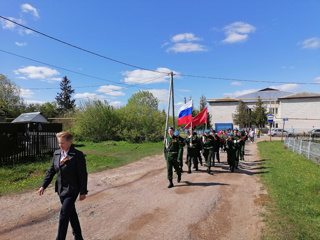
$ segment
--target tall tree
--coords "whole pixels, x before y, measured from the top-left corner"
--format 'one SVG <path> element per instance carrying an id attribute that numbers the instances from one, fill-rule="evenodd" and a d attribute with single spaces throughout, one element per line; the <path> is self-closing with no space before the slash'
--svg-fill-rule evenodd
<path id="1" fill-rule="evenodd" d="M 236 124 L 239 125 L 240 128 L 245 127 L 249 127 L 251 122 L 251 116 L 249 110 L 246 106 L 243 101 L 240 100 L 236 109 L 233 120 L 235 125 Z"/>
<path id="2" fill-rule="evenodd" d="M 71 81 L 65 76 L 61 82 L 60 81 L 60 86 L 61 92 L 59 93 L 57 93 L 57 95 L 55 98 L 59 107 L 60 108 L 62 112 L 67 112 L 71 110 L 74 110 L 75 106 L 75 100 L 72 100 L 72 94 L 73 94 L 75 90 L 71 88 Z"/>
<path id="3" fill-rule="evenodd" d="M 11 114 L 14 118 L 16 116 L 15 112 L 17 112 L 17 110 L 22 103 L 20 96 L 20 89 L 14 82 L 9 79 L 8 79 L 6 75 L 0 74 L 0 111 L 6 114 L 3 115 Z"/>
<path id="4" fill-rule="evenodd" d="M 251 116 L 252 114 L 252 122 L 258 127 L 264 127 L 267 123 L 268 122 L 267 113 L 266 107 L 264 106 L 262 101 L 260 97 L 258 97 L 257 101 L 254 107 Z"/>
<path id="5" fill-rule="evenodd" d="M 139 92 L 133 94 L 128 100 L 127 107 L 132 107 L 130 106 L 137 107 L 144 107 L 149 108 L 153 110 L 157 110 L 158 108 L 159 101 L 151 92 L 147 91 L 140 90 Z"/>

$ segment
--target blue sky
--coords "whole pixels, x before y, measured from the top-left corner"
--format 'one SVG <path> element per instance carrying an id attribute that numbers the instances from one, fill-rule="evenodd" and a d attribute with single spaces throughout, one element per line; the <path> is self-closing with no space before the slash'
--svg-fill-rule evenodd
<path id="1" fill-rule="evenodd" d="M 234 97 L 267 87 L 275 87 L 281 90 L 293 92 L 307 91 L 320 93 L 320 0 L 294 1 L 290 0 L 268 1 L 235 0 L 217 1 L 212 0 L 156 1 L 139 0 L 135 1 L 103 1 L 47 0 L 40 1 L 0 0 L 0 15 L 45 34 L 73 45 L 126 64 L 122 64 L 79 50 L 21 27 L 0 18 L 0 73 L 4 74 L 21 88 L 21 94 L 26 103 L 41 103 L 54 101 L 59 88 L 59 82 L 65 75 L 70 79 L 78 104 L 89 99 L 105 99 L 114 106 L 124 106 L 131 95 L 141 89 L 151 91 L 160 101 L 160 109 L 165 108 L 168 99 L 169 77 L 166 73 L 174 72 L 175 105 L 180 106 L 185 98 L 193 97 L 196 107 L 202 94 L 208 98 Z"/>

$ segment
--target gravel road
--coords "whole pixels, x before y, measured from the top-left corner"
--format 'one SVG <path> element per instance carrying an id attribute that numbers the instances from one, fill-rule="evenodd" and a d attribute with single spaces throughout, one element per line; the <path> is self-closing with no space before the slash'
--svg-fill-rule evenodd
<path id="1" fill-rule="evenodd" d="M 233 174 L 228 170 L 226 162 L 226 153 L 220 153 L 222 163 L 216 163 L 213 174 L 209 175 L 204 166 L 200 166 L 199 171 L 193 171 L 192 174 L 183 173 L 181 182 L 177 184 L 176 175 L 174 181 L 175 187 L 167 189 L 168 182 L 166 178 L 166 165 L 163 155 L 152 156 L 119 168 L 109 170 L 89 175 L 89 194 L 84 201 L 77 201 L 76 206 L 79 216 L 85 240 L 128 239 L 220 239 L 237 240 L 242 239 L 251 240 L 260 239 L 263 226 L 261 214 L 264 210 L 262 206 L 263 197 L 266 193 L 258 177 L 264 171 L 260 167 L 261 158 L 258 156 L 256 143 L 247 142 L 245 161 L 241 161 L 239 167 Z M 49 187 L 43 196 L 37 196 L 37 188 L 32 192 L 0 197 L 0 239 L 29 240 L 35 239 L 40 240 L 55 239 L 57 230 L 60 205 L 58 196 L 54 192 L 54 187 Z M 70 227 L 67 239 L 73 239 Z M 256 140 L 267 140 L 266 136 Z"/>

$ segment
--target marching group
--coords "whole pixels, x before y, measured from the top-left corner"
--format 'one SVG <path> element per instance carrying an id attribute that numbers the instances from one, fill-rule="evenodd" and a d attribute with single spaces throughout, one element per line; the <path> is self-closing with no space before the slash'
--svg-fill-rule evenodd
<path id="1" fill-rule="evenodd" d="M 234 130 L 228 129 L 226 131 L 222 130 L 218 132 L 212 129 L 206 129 L 203 136 L 199 136 L 192 128 L 189 128 L 185 139 L 181 137 L 179 131 L 174 131 L 174 127 L 168 127 L 168 134 L 165 140 L 165 144 L 164 153 L 167 164 L 167 177 L 169 181 L 168 189 L 169 188 L 173 187 L 173 167 L 178 176 L 177 181 L 181 182 L 181 175 L 183 171 L 183 153 L 185 145 L 187 145 L 187 155 L 185 164 L 188 166 L 187 174 L 191 174 L 191 169 L 192 165 L 195 170 L 198 171 L 198 164 L 203 165 L 202 156 L 204 157 L 205 163 L 207 168 L 206 172 L 210 174 L 211 173 L 211 169 L 215 164 L 215 158 L 220 164 L 220 152 L 227 152 L 227 161 L 231 172 L 238 168 L 239 160 L 244 160 L 245 150 L 245 143 L 247 140 L 254 141 L 255 131 L 251 129 Z"/>

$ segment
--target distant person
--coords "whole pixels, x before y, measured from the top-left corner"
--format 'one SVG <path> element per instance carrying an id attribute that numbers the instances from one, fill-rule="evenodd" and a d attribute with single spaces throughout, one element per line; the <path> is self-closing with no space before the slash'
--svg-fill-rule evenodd
<path id="1" fill-rule="evenodd" d="M 210 135 L 210 130 L 208 129 L 207 128 L 204 132 L 204 134 L 201 139 L 201 141 L 203 148 L 203 155 L 205 159 L 207 167 L 207 173 L 209 173 L 210 175 L 211 169 L 211 162 L 212 156 L 214 152 L 214 136 Z"/>
<path id="2" fill-rule="evenodd" d="M 250 128 L 249 133 L 249 137 L 252 144 L 254 141 L 255 132 L 254 132 L 252 128 Z"/>
<path id="3" fill-rule="evenodd" d="M 80 193 L 79 200 L 81 201 L 85 199 L 88 192 L 87 189 L 87 180 L 88 176 L 86 166 L 86 161 L 82 151 L 76 150 L 72 144 L 73 140 L 73 135 L 68 132 L 61 132 L 55 135 L 57 137 L 60 149 L 55 151 L 53 155 L 52 163 L 45 176 L 38 191 L 38 195 L 43 195 L 45 190 L 51 182 L 55 174 L 57 174 L 57 178 L 55 186 L 55 190 L 59 196 L 62 205 L 60 213 L 57 240 L 63 240 L 66 238 L 69 221 L 73 230 L 74 239 L 81 240 L 83 239 L 79 220 L 75 207 L 75 201 Z"/>
<path id="4" fill-rule="evenodd" d="M 186 139 L 186 142 L 188 146 L 188 154 L 187 161 L 188 169 L 188 173 L 191 174 L 191 166 L 193 162 L 194 164 L 195 170 L 198 171 L 198 164 L 199 146 L 200 142 L 196 132 L 191 132 L 194 130 L 190 129 L 189 130 L 192 134 L 188 135 Z"/>
<path id="5" fill-rule="evenodd" d="M 165 157 L 167 165 L 167 178 L 169 181 L 168 189 L 174 187 L 173 182 L 173 168 L 174 168 L 178 176 L 178 180 L 177 178 L 178 184 L 181 180 L 181 174 L 179 165 L 178 161 L 179 145 L 179 139 L 178 137 L 174 135 L 174 128 L 169 126 L 168 130 L 168 134 L 165 140 Z"/>
<path id="6" fill-rule="evenodd" d="M 174 134 L 178 139 L 179 147 L 178 157 L 178 161 L 180 169 L 180 172 L 183 173 L 183 153 L 185 144 L 185 140 L 180 136 L 180 132 L 179 131 L 175 131 Z"/>

